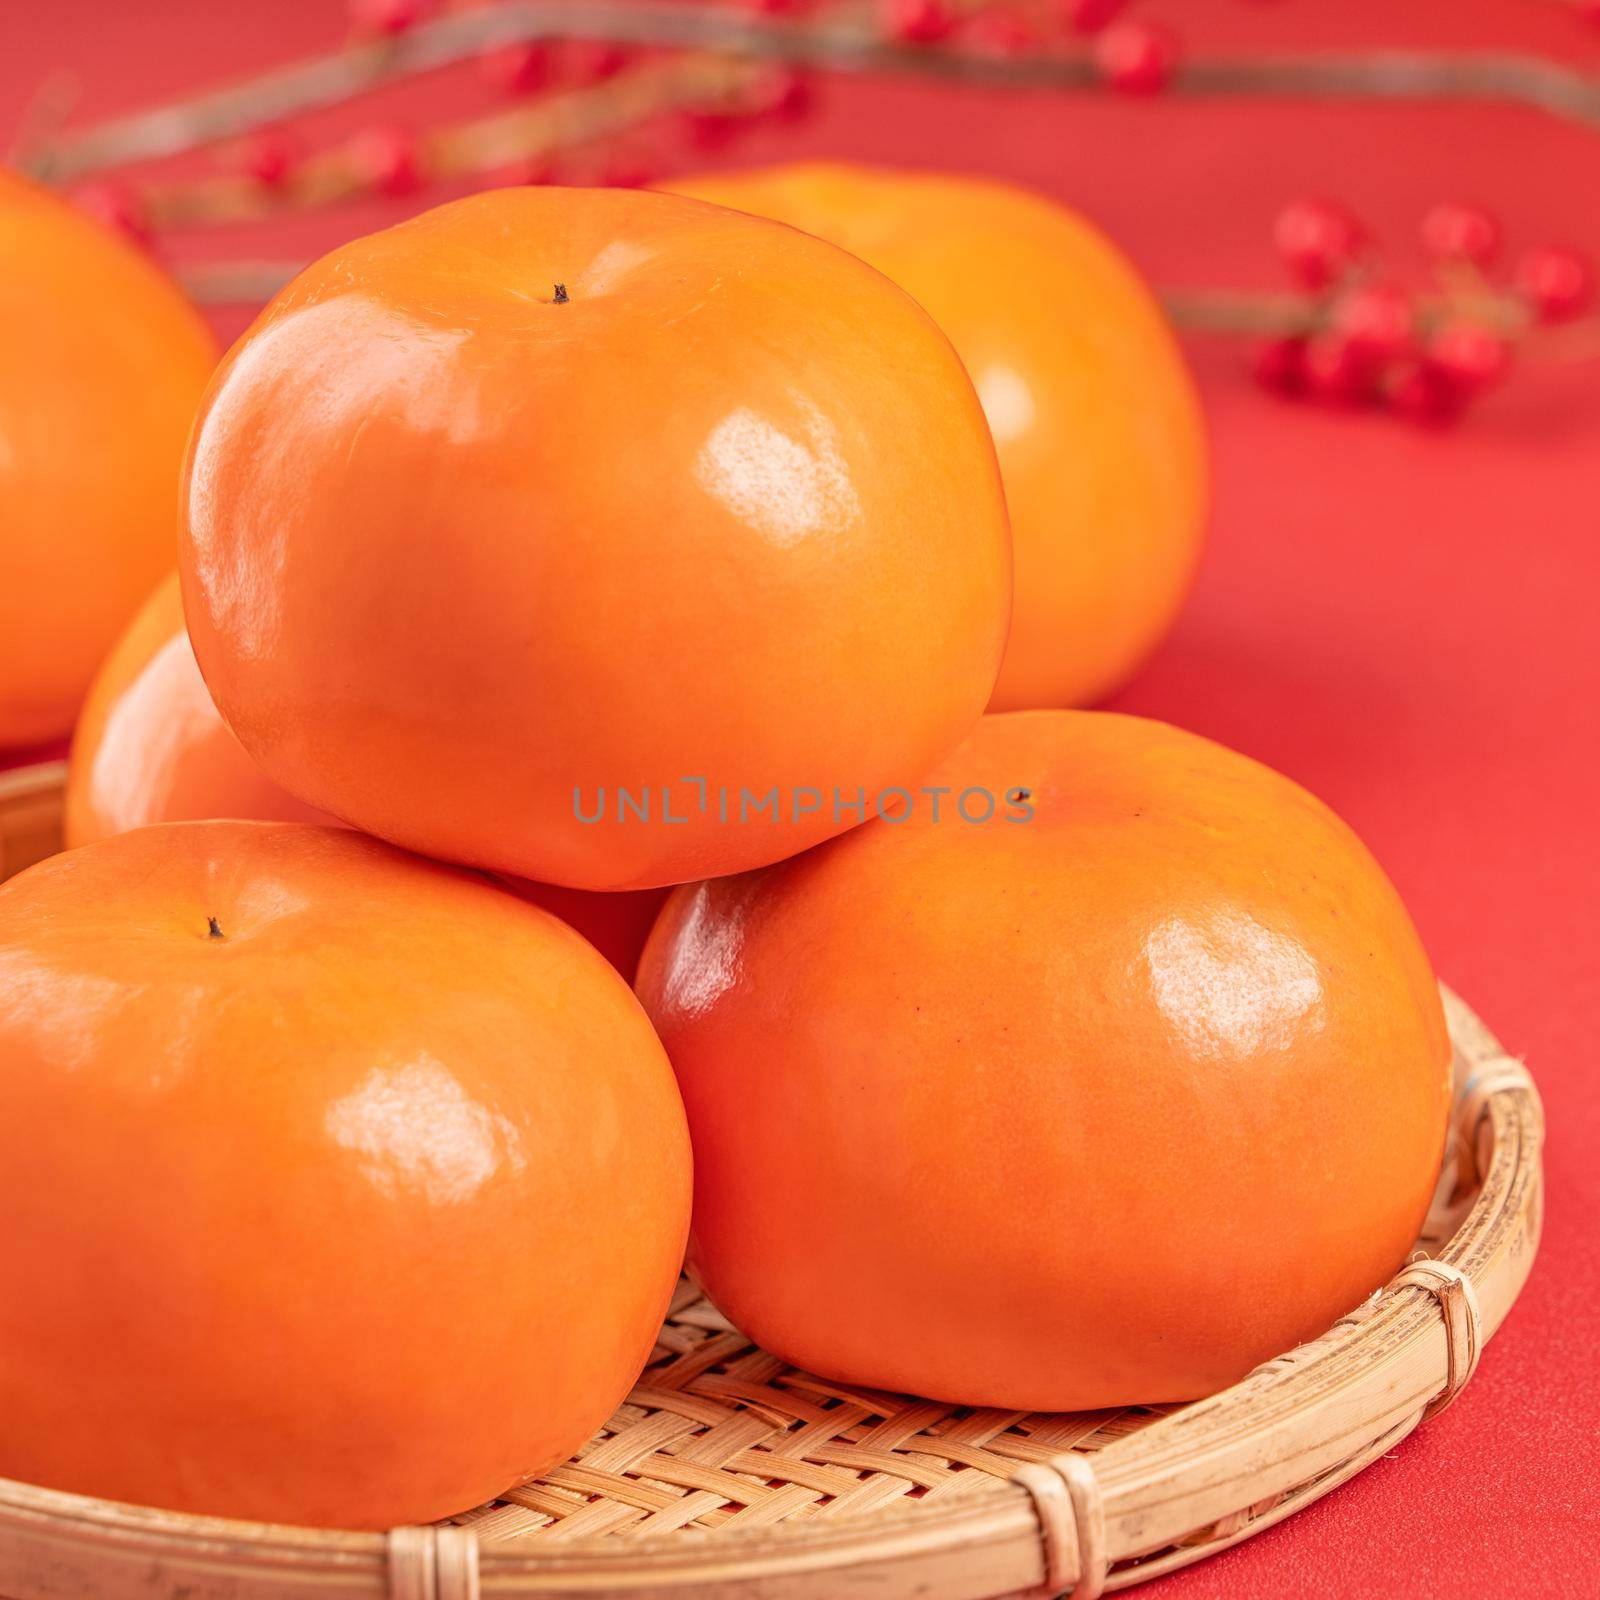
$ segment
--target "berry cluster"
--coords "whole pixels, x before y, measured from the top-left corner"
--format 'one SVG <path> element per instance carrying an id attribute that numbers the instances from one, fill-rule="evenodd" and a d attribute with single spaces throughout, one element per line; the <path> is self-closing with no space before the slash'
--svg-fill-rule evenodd
<path id="1" fill-rule="evenodd" d="M 134 243 L 144 246 L 150 244 L 152 232 L 142 200 L 136 190 L 124 184 L 111 181 L 92 181 L 77 186 L 72 190 L 70 198 L 80 211 Z"/>
<path id="2" fill-rule="evenodd" d="M 1382 276 L 1368 231 L 1347 209 L 1331 201 L 1301 198 L 1281 211 L 1274 230 L 1277 249 L 1303 292 L 1296 331 L 1270 341 L 1257 351 L 1256 376 L 1271 391 L 1337 405 L 1379 405 L 1420 422 L 1448 423 L 1508 373 L 1516 346 L 1536 327 L 1570 320 L 1586 310 L 1593 296 L 1594 276 L 1589 262 L 1574 251 L 1549 245 L 1526 251 L 1507 278 L 1495 276 L 1503 246 L 1498 220 L 1480 207 L 1455 202 L 1438 204 L 1424 216 L 1419 237 L 1433 271 L 1430 284 L 1411 290 Z"/>
<path id="3" fill-rule="evenodd" d="M 475 63 L 487 91 L 499 97 L 524 98 L 547 92 L 598 88 L 635 63 L 640 54 L 612 40 L 572 38 L 527 41 L 487 49 Z M 717 150 L 762 119 L 794 120 L 811 105 L 811 80 L 795 68 L 775 64 L 742 74 L 738 91 L 719 98 L 713 104 L 685 106 L 676 119 L 687 147 L 696 151 Z M 368 129 L 351 141 L 346 152 L 359 189 L 389 196 L 410 194 L 434 178 L 426 141 L 401 126 L 387 125 Z M 266 190 L 281 189 L 293 176 L 305 154 L 286 130 L 268 129 L 243 145 L 238 167 Z M 393 39 L 428 20 L 432 10 L 427 0 L 355 0 L 350 11 L 356 40 Z M 642 187 L 663 175 L 643 152 L 618 149 L 589 166 L 585 180 L 623 187 Z M 563 175 L 562 163 L 553 156 L 538 156 L 520 165 L 508 176 L 525 183 L 553 182 Z M 805 9 L 807 0 L 747 0 L 748 4 L 770 14 L 796 14 Z"/>
<path id="4" fill-rule="evenodd" d="M 741 53 L 736 30 L 713 31 L 698 45 L 560 36 L 506 44 L 504 31 L 488 25 L 462 42 L 488 96 L 512 103 L 440 129 L 375 125 L 326 149 L 309 148 L 295 128 L 263 123 L 248 102 L 248 83 L 220 98 L 235 101 L 217 127 L 214 95 L 192 108 L 196 124 L 187 148 L 218 148 L 222 169 L 207 176 L 131 183 L 97 176 L 74 191 L 83 208 L 138 242 L 196 223 L 236 221 L 372 195 L 408 196 L 442 180 L 648 185 L 694 153 L 717 151 L 765 119 L 794 119 L 811 104 L 811 80 L 796 63 L 828 59 L 805 49 Z M 1193 326 L 1270 339 L 1256 353 L 1255 374 L 1276 393 L 1342 406 L 1380 406 L 1422 422 L 1448 422 L 1503 378 L 1516 357 L 1592 352 L 1600 318 L 1555 339 L 1541 330 L 1584 314 L 1593 296 L 1594 272 L 1582 255 L 1552 245 L 1529 251 L 1504 271 L 1500 224 L 1479 206 L 1441 203 L 1424 217 L 1420 237 L 1433 272 L 1421 286 L 1401 285 L 1381 264 L 1365 226 L 1338 203 L 1305 198 L 1287 207 L 1277 221 L 1276 244 L 1298 285 L 1295 295 L 1259 298 L 1218 292 L 1210 305 L 1173 306 Z M 1132 0 L 723 0 L 815 44 L 841 22 L 850 38 L 885 42 L 906 71 L 978 63 L 983 79 L 1006 73 L 1006 62 L 1059 67 L 1063 89 L 1149 94 L 1167 87 L 1180 67 L 1177 42 L 1168 30 L 1126 15 Z M 348 0 L 351 34 L 342 49 L 310 66 L 349 74 L 350 96 L 412 71 L 403 38 L 464 0 Z M 1218 67 L 1213 58 L 1192 64 L 1193 86 Z M 1249 61 L 1233 62 L 1230 83 L 1248 82 Z M 101 156 L 85 170 L 114 172 L 119 163 Z"/>
<path id="5" fill-rule="evenodd" d="M 471 127 L 451 129 L 446 153 L 428 131 L 388 122 L 364 129 L 331 150 L 313 150 L 291 126 L 261 126 L 235 142 L 219 144 L 224 181 L 176 194 L 115 179 L 95 179 L 72 190 L 83 209 L 142 245 L 169 226 L 253 216 L 306 204 L 326 204 L 367 195 L 404 198 L 446 178 L 490 176 L 474 156 Z M 860 0 L 860 11 L 853 0 L 729 0 L 763 16 L 800 23 L 843 9 L 870 18 L 883 40 L 904 47 L 942 46 L 970 56 L 1020 58 L 1065 41 L 1089 39 L 1098 79 L 1111 90 L 1150 95 L 1167 85 L 1178 63 L 1177 43 L 1167 30 L 1123 17 L 1129 0 Z M 648 111 L 644 119 L 675 130 L 686 151 L 717 151 L 765 119 L 796 120 L 813 103 L 813 78 L 793 65 L 748 61 L 731 68 L 724 90 L 684 98 L 664 112 Z M 660 53 L 599 37 L 538 39 L 486 47 L 475 63 L 486 90 L 496 97 L 527 98 L 603 88 L 628 69 L 646 68 Z M 612 128 L 596 140 L 580 133 L 552 151 L 544 146 L 495 173 L 500 180 L 541 184 L 565 179 L 637 187 L 663 177 L 671 143 Z M 347 0 L 348 51 L 380 53 L 447 10 L 447 0 Z"/>
<path id="6" fill-rule="evenodd" d="M 1067 39 L 1093 38 L 1092 59 L 1101 81 L 1110 89 L 1129 94 L 1151 94 L 1165 87 L 1179 64 L 1176 35 L 1160 25 L 1122 18 L 1129 0 L 1055 0 L 1053 7 L 963 6 L 959 0 L 879 0 L 884 36 L 903 44 L 928 45 L 955 41 L 982 53 L 1021 56 L 1051 44 L 1053 35 Z M 777 0 L 778 4 L 792 10 L 806 0 Z M 763 0 L 769 10 L 774 0 Z"/>

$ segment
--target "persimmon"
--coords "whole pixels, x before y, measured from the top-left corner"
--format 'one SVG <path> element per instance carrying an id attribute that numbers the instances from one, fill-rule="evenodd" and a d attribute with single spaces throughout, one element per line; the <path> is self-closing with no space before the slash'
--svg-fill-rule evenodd
<path id="1" fill-rule="evenodd" d="M 67 734 L 99 661 L 172 559 L 178 472 L 194 410 L 215 363 L 215 346 L 202 320 L 172 281 L 141 251 L 60 199 L 0 169 L 0 441 L 0 749 L 44 742 Z"/>
<path id="2" fill-rule="evenodd" d="M 64 835 L 69 848 L 153 823 L 224 818 L 335 823 L 335 819 L 299 801 L 262 774 L 221 719 L 202 678 L 186 633 L 176 572 L 158 585 L 104 662 L 90 689 L 74 733 L 65 796 Z"/>
<path id="3" fill-rule="evenodd" d="M 690 1156 L 680 1099 L 663 1051 L 627 985 L 566 925 L 471 873 L 420 859 L 347 829 L 219 820 L 142 828 L 52 857 L 0 887 L 0 1248 L 0 1476 L 124 1501 L 288 1523 L 370 1528 L 429 1521 L 467 1508 L 564 1458 L 610 1415 L 649 1354 L 677 1274 L 689 1216 Z"/>
<path id="4" fill-rule="evenodd" d="M 223 722 L 201 676 L 185 628 L 177 576 L 173 572 L 156 589 L 105 662 L 90 690 L 74 736 L 65 795 L 64 841 L 70 848 L 140 826 L 181 820 L 232 819 L 305 821 L 333 825 L 337 820 L 297 800 L 261 772 Z M 566 889 L 519 879 L 505 879 L 506 887 L 576 928 L 631 982 L 644 941 L 666 896 L 666 890 L 603 893 Z"/>
<path id="5" fill-rule="evenodd" d="M 180 541 L 185 607 L 199 665 L 225 719 L 261 768 L 294 794 L 380 836 L 442 858 L 581 889 L 648 888 L 770 862 L 851 826 L 885 786 L 913 781 L 963 737 L 988 700 L 1004 645 L 1010 598 L 1009 536 L 994 451 L 976 394 L 948 340 L 903 290 L 840 249 L 774 223 L 662 193 L 554 188 L 480 193 L 341 248 L 294 280 L 225 359 L 201 408 L 190 453 Z"/>
<path id="6" fill-rule="evenodd" d="M 1104 713 L 1059 711 L 993 715 L 927 779 L 914 804 L 779 866 L 675 890 L 645 950 L 637 985 L 680 1077 L 697 1157 L 690 1265 L 721 1309 L 769 1351 L 827 1377 L 971 1404 L 1062 1410 L 1193 1399 L 1231 1383 L 1261 1361 L 1323 1331 L 1400 1267 L 1418 1234 L 1440 1166 L 1449 1100 L 1449 1049 L 1439 995 L 1418 936 L 1396 892 L 1349 827 L 1290 780 L 1218 745 L 1160 724 Z"/>
<path id="7" fill-rule="evenodd" d="M 1127 680 L 1166 635 L 1186 595 L 1200 554 L 1209 489 L 1203 418 L 1187 367 L 1153 297 L 1131 265 L 1088 221 L 1051 200 L 1005 183 L 976 177 L 810 163 L 692 178 L 674 190 L 789 223 L 850 249 L 912 293 L 948 334 L 973 377 L 993 431 L 1010 511 L 1015 547 L 1015 605 L 1010 641 L 991 705 L 993 710 L 1080 705 L 1098 700 Z"/>

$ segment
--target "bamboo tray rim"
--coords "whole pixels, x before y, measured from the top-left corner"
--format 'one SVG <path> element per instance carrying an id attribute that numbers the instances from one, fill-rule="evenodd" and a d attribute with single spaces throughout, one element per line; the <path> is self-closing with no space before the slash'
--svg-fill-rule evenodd
<path id="1" fill-rule="evenodd" d="M 1532 1269 L 1541 1224 L 1543 1112 L 1532 1078 L 1453 992 L 1441 986 L 1456 1056 L 1457 1100 L 1446 1168 L 1477 1193 L 1430 1267 L 1410 1267 L 1318 1339 L 1274 1359 L 1234 1386 L 1082 1454 L 1068 1451 L 1052 1461 L 1064 1488 L 1051 1495 L 1030 1468 L 947 1503 L 707 1532 L 480 1540 L 470 1526 L 354 1533 L 179 1514 L 0 1479 L 0 1593 L 12 1600 L 180 1600 L 267 1600 L 273 1596 L 461 1600 L 500 1596 L 825 1600 L 861 1589 L 887 1600 L 937 1593 L 976 1599 L 1016 1593 L 1075 1592 L 1081 1600 L 1157 1576 L 1253 1535 L 1347 1480 L 1456 1396 Z M 3 871 L 5 810 L 20 802 L 36 825 L 38 805 L 60 795 L 61 762 L 0 773 L 0 867 Z"/>

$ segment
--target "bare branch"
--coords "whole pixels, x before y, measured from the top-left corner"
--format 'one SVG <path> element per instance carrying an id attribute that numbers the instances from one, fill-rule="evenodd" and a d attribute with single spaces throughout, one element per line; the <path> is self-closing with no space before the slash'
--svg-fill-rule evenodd
<path id="1" fill-rule="evenodd" d="M 835 15 L 787 20 L 724 6 L 693 4 L 637 6 L 626 0 L 517 0 L 500 6 L 450 13 L 394 40 L 374 41 L 278 68 L 226 88 L 63 134 L 33 149 L 26 162 L 37 176 L 59 183 L 98 169 L 176 154 L 303 113 L 350 100 L 396 78 L 441 68 L 499 46 L 544 39 L 605 39 L 626 44 L 700 50 L 840 71 L 907 74 L 1016 90 L 1101 91 L 1103 84 L 1087 50 L 1057 50 L 1022 56 L 977 53 L 959 45 L 911 46 L 884 39 L 869 10 L 852 6 Z M 1600 79 L 1554 61 L 1511 55 L 1379 51 L 1357 55 L 1198 57 L 1181 64 L 1166 92 L 1179 97 L 1480 102 L 1527 106 L 1584 126 L 1600 128 Z"/>

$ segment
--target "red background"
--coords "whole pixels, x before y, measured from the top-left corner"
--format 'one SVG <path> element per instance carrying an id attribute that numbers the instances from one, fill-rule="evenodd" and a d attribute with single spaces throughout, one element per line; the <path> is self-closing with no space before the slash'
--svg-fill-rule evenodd
<path id="1" fill-rule="evenodd" d="M 1543 1250 L 1527 1290 L 1461 1401 L 1345 1488 L 1276 1529 L 1159 1586 L 1163 1597 L 1595 1595 L 1600 1529 L 1596 1228 L 1600 1095 L 1595 1085 L 1600 719 L 1600 365 L 1521 371 L 1456 433 L 1425 434 L 1385 417 L 1298 409 L 1255 392 L 1233 346 L 1196 340 L 1190 346 L 1214 427 L 1217 491 L 1212 546 L 1192 603 L 1170 644 L 1117 705 L 1189 726 L 1280 767 L 1335 805 L 1371 843 L 1407 897 L 1440 970 L 1535 1071 L 1549 1111 L 1548 1219 Z M 1416 217 L 1434 198 L 1477 198 L 1500 211 L 1515 244 L 1567 239 L 1600 253 L 1600 137 L 1526 111 L 1462 106 L 1125 103 L 856 82 L 833 85 L 804 127 L 760 132 L 727 159 L 750 162 L 809 152 L 1013 175 L 1076 205 L 1101 222 L 1161 285 L 1276 285 L 1268 234 L 1276 207 L 1303 191 L 1344 197 L 1412 263 Z M 344 28 L 339 0 L 0 2 L 0 133 L 51 67 L 72 69 L 84 117 L 142 103 L 334 43 Z M 1600 34 L 1557 0 L 1349 0 L 1264 7 L 1231 0 L 1159 0 L 1147 10 L 1178 25 L 1194 49 L 1408 45 L 1537 50 L 1600 67 Z M 383 217 L 370 209 L 225 239 L 176 241 L 180 253 L 305 254 Z M 385 103 L 420 114 L 465 111 L 482 98 L 470 74 L 455 74 Z"/>

